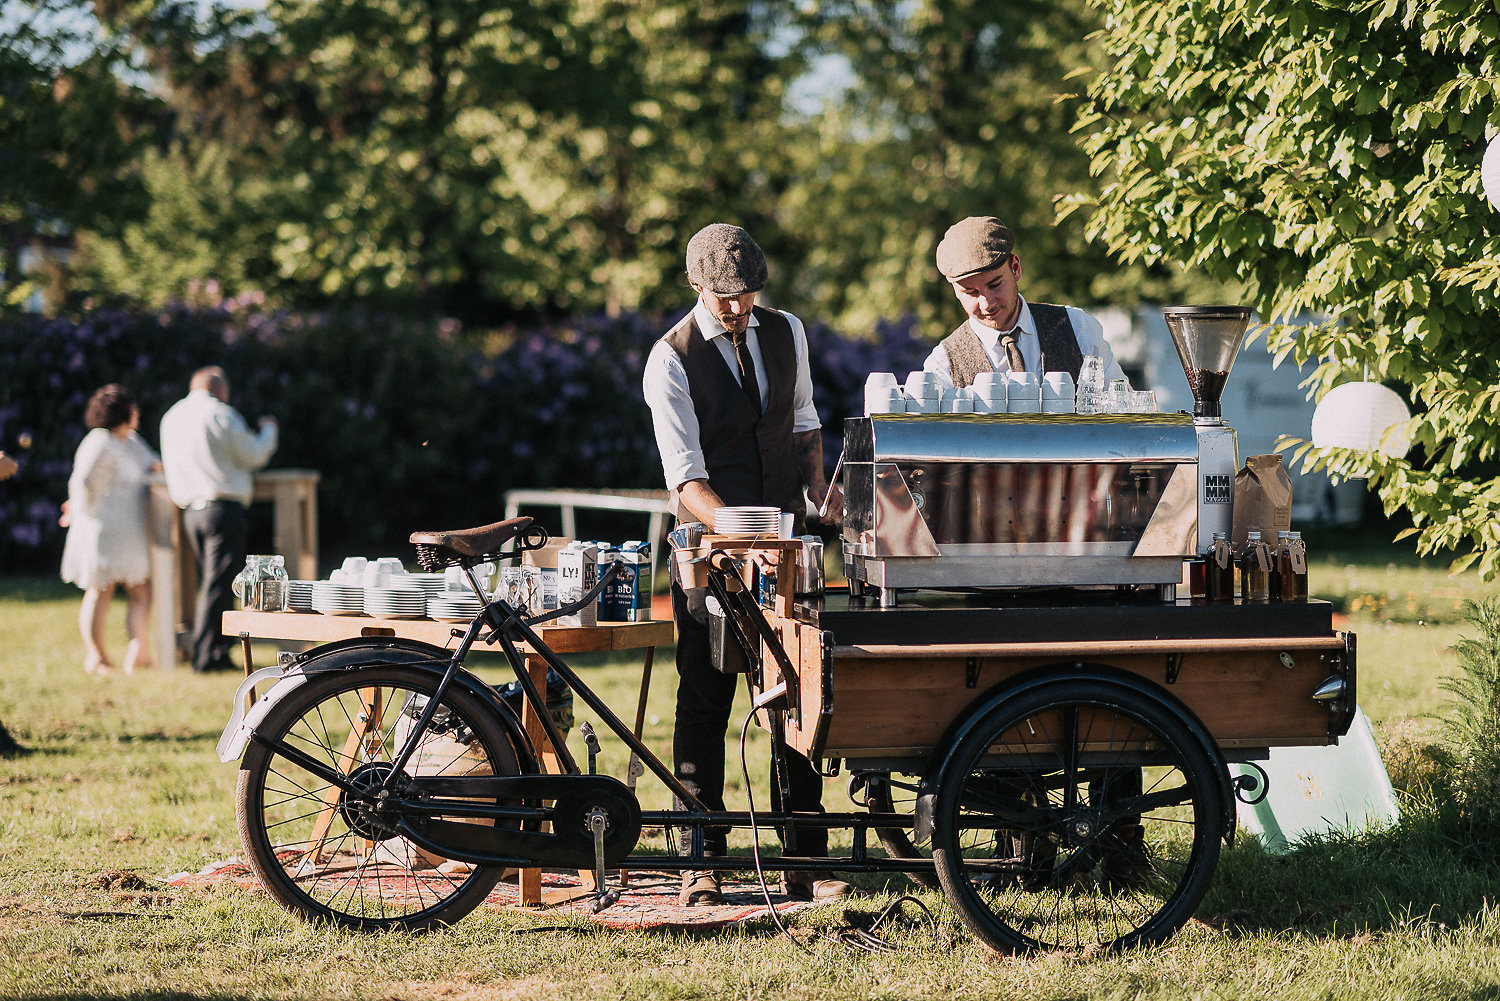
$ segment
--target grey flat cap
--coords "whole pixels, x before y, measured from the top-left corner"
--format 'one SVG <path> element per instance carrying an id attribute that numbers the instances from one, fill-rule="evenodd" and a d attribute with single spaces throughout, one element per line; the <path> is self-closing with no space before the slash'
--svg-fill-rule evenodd
<path id="1" fill-rule="evenodd" d="M 968 217 L 950 227 L 936 250 L 936 264 L 939 271 L 951 281 L 977 274 L 1004 265 L 1014 251 L 1014 239 L 1010 230 L 996 217 Z"/>
<path id="2" fill-rule="evenodd" d="M 701 289 L 723 296 L 735 296 L 763 290 L 769 277 L 767 263 L 763 251 L 743 228 L 729 224 L 715 223 L 702 228 L 689 241 L 686 253 L 687 274 L 691 283 Z"/>

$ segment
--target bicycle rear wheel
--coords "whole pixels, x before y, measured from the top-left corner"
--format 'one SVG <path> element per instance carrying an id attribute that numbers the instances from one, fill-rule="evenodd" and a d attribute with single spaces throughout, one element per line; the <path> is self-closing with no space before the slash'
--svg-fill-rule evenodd
<path id="1" fill-rule="evenodd" d="M 1057 949 L 1118 948 L 1163 941 L 1189 918 L 1209 886 L 1218 859 L 1225 805 L 1221 770 L 1174 706 L 1136 689 L 1099 680 L 1064 680 L 1030 689 L 1002 702 L 959 742 L 940 777 L 934 817 L 933 849 L 937 876 L 966 927 L 994 949 L 1011 952 Z"/>
<path id="2" fill-rule="evenodd" d="M 480 904 L 502 875 L 501 868 L 451 863 L 422 850 L 395 832 L 390 819 L 371 809 L 371 801 L 319 777 L 305 766 L 305 756 L 362 788 L 374 789 L 391 773 L 393 761 L 436 689 L 437 675 L 397 664 L 315 676 L 280 702 L 265 718 L 245 754 L 238 780 L 236 821 L 251 866 L 273 899 L 307 918 L 362 929 L 400 928 L 418 930 L 456 921 Z M 515 750 L 491 708 L 463 689 L 450 686 L 404 771 L 405 776 L 516 775 L 519 771 Z"/>

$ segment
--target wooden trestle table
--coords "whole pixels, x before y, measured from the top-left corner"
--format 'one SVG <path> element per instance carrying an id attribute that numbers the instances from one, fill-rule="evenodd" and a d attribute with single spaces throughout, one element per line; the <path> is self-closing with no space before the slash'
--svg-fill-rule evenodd
<path id="1" fill-rule="evenodd" d="M 240 638 L 247 677 L 253 670 L 251 640 L 322 643 L 357 637 L 400 637 L 449 648 L 454 645 L 466 624 L 420 619 L 393 619 L 297 612 L 230 611 L 223 615 L 223 634 Z M 602 652 L 643 649 L 643 671 L 634 731 L 638 738 L 642 732 L 649 683 L 656 647 L 673 643 L 675 630 L 670 619 L 627 623 L 608 622 L 592 627 L 545 624 L 534 627 L 542 640 L 558 654 Z M 524 869 L 519 876 L 519 898 L 523 907 L 560 903 L 592 888 L 541 893 L 540 870 Z M 558 761 L 539 719 L 528 704 L 523 708 L 523 726 L 541 756 L 542 767 L 548 771 L 558 771 Z M 545 692 L 547 665 L 541 657 L 526 651 L 526 665 L 532 681 Z M 474 649 L 499 649 L 499 645 L 476 641 Z M 633 786 L 635 768 L 629 780 Z"/>

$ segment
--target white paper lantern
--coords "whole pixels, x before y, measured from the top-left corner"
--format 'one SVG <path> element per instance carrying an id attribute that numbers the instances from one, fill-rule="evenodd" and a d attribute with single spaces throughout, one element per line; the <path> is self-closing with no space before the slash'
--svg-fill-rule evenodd
<path id="1" fill-rule="evenodd" d="M 1481 163 L 1481 178 L 1483 189 L 1490 202 L 1496 209 L 1500 209 L 1500 135 L 1496 135 L 1489 143 Z"/>
<path id="2" fill-rule="evenodd" d="M 1312 418 L 1311 431 L 1313 443 L 1320 447 L 1336 447 L 1367 451 L 1381 451 L 1393 458 L 1404 456 L 1411 444 L 1404 433 L 1394 432 L 1386 438 L 1386 430 L 1410 420 L 1410 413 L 1406 405 L 1394 391 L 1378 383 L 1354 382 L 1336 387 L 1327 393 L 1318 404 Z"/>

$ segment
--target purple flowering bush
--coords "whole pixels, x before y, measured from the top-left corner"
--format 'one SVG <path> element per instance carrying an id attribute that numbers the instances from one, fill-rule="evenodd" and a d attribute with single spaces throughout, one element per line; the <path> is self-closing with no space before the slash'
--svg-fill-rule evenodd
<path id="1" fill-rule="evenodd" d="M 263 414 L 278 418 L 282 440 L 271 466 L 319 470 L 320 537 L 325 552 L 402 555 L 411 530 L 467 527 L 500 519 L 505 491 L 514 487 L 661 488 L 661 468 L 640 383 L 646 355 L 673 318 L 591 316 L 474 334 L 447 322 L 427 324 L 357 309 L 299 314 L 268 309 L 253 301 L 231 301 L 212 308 L 177 307 L 159 311 L 96 309 L 74 317 L 2 316 L 0 326 L 0 447 L 23 464 L 16 477 L 0 484 L 0 572 L 51 572 L 57 567 L 64 532 L 56 523 L 89 395 L 106 382 L 124 383 L 141 403 L 143 436 L 157 447 L 162 413 L 185 394 L 193 370 L 218 363 L 230 374 L 233 404 L 252 423 Z M 861 413 L 865 375 L 872 370 L 904 373 L 919 364 L 927 349 L 906 323 L 883 326 L 873 341 L 854 340 L 817 324 L 808 328 L 815 396 L 825 426 L 825 458 L 830 470 L 841 448 L 843 417 Z"/>

